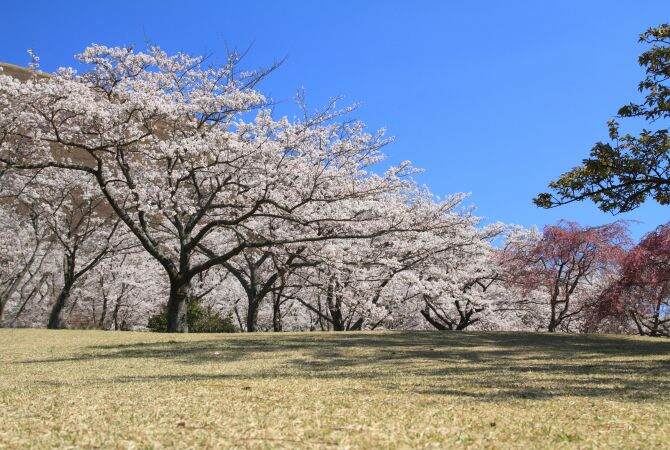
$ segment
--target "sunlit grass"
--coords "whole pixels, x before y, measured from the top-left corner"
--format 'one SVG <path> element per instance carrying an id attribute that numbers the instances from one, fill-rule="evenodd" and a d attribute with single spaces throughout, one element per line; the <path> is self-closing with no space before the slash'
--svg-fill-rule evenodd
<path id="1" fill-rule="evenodd" d="M 101 447 L 142 448 L 183 447 L 386 448 L 471 446 L 478 447 L 605 447 L 658 448 L 670 446 L 670 341 L 627 337 L 531 334 L 443 333 L 389 333 L 206 335 L 176 335 L 82 331 L 0 330 L 0 447 Z"/>

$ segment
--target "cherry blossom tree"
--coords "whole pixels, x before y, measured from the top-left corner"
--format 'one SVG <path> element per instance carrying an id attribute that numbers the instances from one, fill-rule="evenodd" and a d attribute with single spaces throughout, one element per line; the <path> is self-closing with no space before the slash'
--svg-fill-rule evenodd
<path id="1" fill-rule="evenodd" d="M 502 231 L 499 225 L 481 231 L 480 235 L 472 233 L 479 238 L 471 240 L 470 245 L 459 247 L 456 254 L 449 259 L 441 257 L 419 275 L 418 285 L 422 286 L 420 313 L 427 322 L 437 330 L 463 330 L 474 325 L 483 320 L 485 316 L 491 313 L 501 280 L 500 275 L 501 270 L 496 263 L 495 251 L 489 241 Z"/>
<path id="2" fill-rule="evenodd" d="M 76 288 L 72 295 L 77 308 L 71 315 L 78 316 L 71 321 L 77 321 L 87 327 L 110 330 L 145 329 L 148 318 L 160 308 L 160 299 L 164 297 L 170 286 L 161 267 L 144 251 L 135 250 L 112 253 L 93 268 Z"/>
<path id="3" fill-rule="evenodd" d="M 41 218 L 52 242 L 51 252 L 60 257 L 62 264 L 59 271 L 62 277 L 59 287 L 59 291 L 51 307 L 47 324 L 48 328 L 64 328 L 62 312 L 76 283 L 103 259 L 123 246 L 124 237 L 117 232 L 119 220 L 104 208 L 104 201 L 90 181 L 72 172 L 59 173 L 52 168 L 29 171 L 21 171 L 5 176 L 1 185 L 6 198 L 12 198 L 21 207 L 30 211 L 30 215 Z"/>
<path id="4" fill-rule="evenodd" d="M 660 336 L 670 336 L 670 224 L 665 224 L 644 236 L 640 243 L 628 252 L 623 260 L 620 275 L 603 294 L 597 311 L 599 320 L 614 317 L 632 320 L 639 335 Z"/>
<path id="5" fill-rule="evenodd" d="M 281 312 L 282 296 L 286 286 L 286 278 L 297 268 L 319 264 L 315 261 L 310 261 L 306 253 L 308 245 L 293 246 L 289 245 L 250 249 L 222 263 L 222 267 L 226 270 L 238 281 L 246 296 L 244 330 L 250 332 L 256 331 L 259 311 L 267 299 L 272 297 L 274 323 L 273 328 L 277 331 L 282 328 L 279 323 Z M 201 246 L 201 250 L 205 253 L 214 256 L 213 252 Z"/>
<path id="6" fill-rule="evenodd" d="M 3 199 L 3 204 L 0 208 L 0 323 L 2 323 L 5 311 L 10 303 L 17 305 L 12 313 L 12 318 L 8 323 L 12 325 L 32 302 L 39 302 L 45 294 L 44 288 L 48 286 L 50 272 L 44 269 L 50 268 L 49 259 L 53 244 L 49 238 L 49 233 L 42 218 L 34 214 L 29 214 L 24 210 L 18 210 L 15 205 L 9 204 Z"/>
<path id="7" fill-rule="evenodd" d="M 311 287 L 296 294 L 297 300 L 318 318 L 319 327 L 339 331 L 347 330 L 374 329 L 381 327 L 412 327 L 416 325 L 415 317 L 422 306 L 418 306 L 417 299 L 428 293 L 430 282 L 434 290 L 438 282 L 443 289 L 455 280 L 451 278 L 460 268 L 463 275 L 472 266 L 469 262 L 483 243 L 498 232 L 493 229 L 479 230 L 475 227 L 478 219 L 462 208 L 463 195 L 452 196 L 441 202 L 434 202 L 429 193 L 424 192 L 411 203 L 413 219 L 418 223 L 416 229 L 401 233 L 386 234 L 372 239 L 342 242 L 330 242 L 318 252 L 325 260 L 316 267 L 296 272 L 303 277 L 299 284 Z"/>
<path id="8" fill-rule="evenodd" d="M 569 330 L 571 322 L 582 319 L 584 311 L 592 307 L 604 288 L 608 273 L 615 272 L 624 253 L 624 247 L 628 242 L 627 230 L 621 222 L 595 227 L 583 227 L 573 222 L 562 221 L 555 225 L 545 227 L 541 235 L 533 231 L 515 230 L 510 237 L 502 255 L 508 282 L 521 287 L 524 293 L 517 306 L 531 308 L 541 307 L 545 312 L 545 326 L 548 331 Z"/>

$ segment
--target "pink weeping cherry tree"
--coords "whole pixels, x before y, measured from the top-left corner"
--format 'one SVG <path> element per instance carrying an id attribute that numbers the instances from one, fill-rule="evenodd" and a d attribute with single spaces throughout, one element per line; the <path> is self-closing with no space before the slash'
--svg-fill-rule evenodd
<path id="1" fill-rule="evenodd" d="M 656 336 L 670 336 L 670 224 L 665 224 L 644 236 L 640 242 L 628 252 L 623 260 L 619 277 L 602 295 L 601 304 L 598 310 L 598 319 L 602 320 L 608 317 L 617 317 L 623 320 L 632 320 L 637 331 L 641 335 Z"/>
<path id="2" fill-rule="evenodd" d="M 619 222 L 602 226 L 586 227 L 573 222 L 562 221 L 555 225 L 545 227 L 541 234 L 527 232 L 520 236 L 512 237 L 502 253 L 508 281 L 513 285 L 520 286 L 524 293 L 519 306 L 540 309 L 545 316 L 545 324 L 547 331 L 570 330 L 570 323 L 579 323 L 584 320 L 586 313 L 594 306 L 610 275 L 618 270 L 618 265 L 625 252 L 624 248 L 629 239 L 625 225 Z M 540 295 L 529 295 L 532 291 Z M 531 301 L 539 304 L 530 304 Z"/>

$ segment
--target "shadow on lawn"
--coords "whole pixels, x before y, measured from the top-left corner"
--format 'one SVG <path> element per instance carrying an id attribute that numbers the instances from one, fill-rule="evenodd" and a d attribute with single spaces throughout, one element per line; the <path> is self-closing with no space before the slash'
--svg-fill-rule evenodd
<path id="1" fill-rule="evenodd" d="M 21 364 L 144 358 L 171 361 L 182 368 L 207 363 L 209 372 L 194 372 L 181 375 L 119 376 L 110 381 L 117 383 L 222 380 L 263 380 L 297 378 L 338 379 L 343 377 L 379 381 L 382 389 L 409 389 L 398 384 L 398 378 L 406 380 L 418 379 L 421 383 L 411 383 L 413 392 L 422 394 L 460 396 L 486 401 L 505 399 L 548 399 L 560 396 L 606 397 L 638 401 L 666 396 L 670 389 L 670 342 L 631 339 L 611 336 L 519 333 L 416 332 L 412 333 L 389 332 L 380 334 L 353 333 L 286 335 L 229 335 L 221 338 L 209 336 L 201 340 L 149 342 L 89 347 L 89 352 L 71 357 L 25 361 Z M 226 363 L 244 360 L 249 364 L 240 372 L 226 373 Z M 211 372 L 213 362 L 221 363 L 217 371 Z M 110 382 L 106 379 L 88 382 Z M 275 359 L 277 364 L 264 364 Z"/>

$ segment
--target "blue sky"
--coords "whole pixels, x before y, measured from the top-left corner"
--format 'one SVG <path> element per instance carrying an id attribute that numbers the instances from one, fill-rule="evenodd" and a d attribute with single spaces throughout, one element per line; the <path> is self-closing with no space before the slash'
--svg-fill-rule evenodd
<path id="1" fill-rule="evenodd" d="M 636 237 L 669 219 L 667 209 L 650 203 L 631 213 L 614 217 L 586 202 L 546 211 L 535 207 L 530 200 L 554 178 L 583 159 L 595 141 L 607 138 L 606 122 L 621 105 L 637 98 L 635 87 L 643 75 L 635 59 L 644 48 L 637 43 L 637 35 L 649 26 L 670 20 L 670 1 L 605 1 L 322 1 L 209 1 L 189 2 L 117 1 L 59 1 L 3 2 L 0 36 L 0 61 L 27 64 L 26 48 L 35 48 L 46 71 L 72 63 L 72 56 L 90 43 L 143 46 L 147 41 L 169 50 L 224 57 L 226 48 L 251 48 L 246 64 L 255 68 L 287 55 L 286 63 L 265 82 L 263 89 L 281 104 L 289 104 L 297 88 L 305 87 L 311 105 L 318 106 L 332 96 L 344 94 L 346 101 L 363 104 L 355 115 L 373 128 L 385 127 L 397 141 L 386 149 L 391 162 L 409 159 L 427 171 L 418 178 L 440 196 L 454 192 L 471 192 L 470 200 L 485 219 L 540 226 L 564 218 L 592 225 L 619 219 L 636 220 L 630 227 Z"/>

